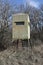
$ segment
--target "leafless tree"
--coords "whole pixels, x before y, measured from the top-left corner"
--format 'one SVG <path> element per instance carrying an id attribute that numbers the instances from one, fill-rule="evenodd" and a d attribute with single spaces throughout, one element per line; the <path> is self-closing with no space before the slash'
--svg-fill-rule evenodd
<path id="1" fill-rule="evenodd" d="M 12 19 L 12 15 L 13 11 L 12 13 L 11 4 L 10 6 L 9 2 L 3 2 L 0 0 L 0 47 L 4 45 L 6 48 L 6 44 L 7 46 L 8 44 L 11 40 L 11 29 L 8 27 L 11 27 L 11 21 L 12 23 L 11 17 Z"/>

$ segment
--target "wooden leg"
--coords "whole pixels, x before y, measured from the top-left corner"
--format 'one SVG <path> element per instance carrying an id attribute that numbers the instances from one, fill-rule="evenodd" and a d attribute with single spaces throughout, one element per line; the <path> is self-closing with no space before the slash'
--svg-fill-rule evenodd
<path id="1" fill-rule="evenodd" d="M 22 40 L 19 40 L 18 43 L 18 48 L 21 49 L 22 49 Z"/>
<path id="2" fill-rule="evenodd" d="M 30 38 L 29 41 L 31 49 L 32 49 L 32 44 Z"/>

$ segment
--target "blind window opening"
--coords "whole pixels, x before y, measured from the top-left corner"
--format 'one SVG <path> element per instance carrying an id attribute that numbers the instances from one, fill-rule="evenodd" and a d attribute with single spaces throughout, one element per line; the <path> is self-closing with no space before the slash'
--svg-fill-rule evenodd
<path id="1" fill-rule="evenodd" d="M 22 22 L 15 22 L 17 26 L 18 25 L 24 25 L 24 21 Z"/>

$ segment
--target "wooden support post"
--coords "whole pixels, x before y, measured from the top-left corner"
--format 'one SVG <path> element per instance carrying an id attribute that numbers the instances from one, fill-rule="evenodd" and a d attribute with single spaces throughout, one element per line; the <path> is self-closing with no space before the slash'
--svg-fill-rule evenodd
<path id="1" fill-rule="evenodd" d="M 18 49 L 21 50 L 22 48 L 22 40 L 20 38 L 18 41 Z"/>

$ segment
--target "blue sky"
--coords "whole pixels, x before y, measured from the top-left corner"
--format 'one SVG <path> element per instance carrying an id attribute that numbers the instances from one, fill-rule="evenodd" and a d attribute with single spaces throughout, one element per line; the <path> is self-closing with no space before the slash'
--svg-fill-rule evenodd
<path id="1" fill-rule="evenodd" d="M 22 4 L 20 3 L 25 4 L 27 1 L 27 4 L 31 4 L 30 5 L 35 7 L 39 7 L 39 5 L 43 4 L 43 0 L 9 0 L 9 3 L 10 1 L 12 5 L 17 4 Z"/>

